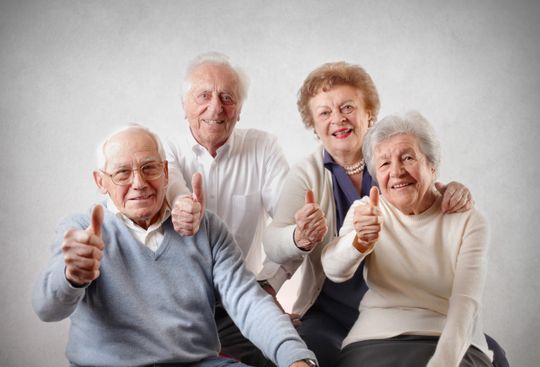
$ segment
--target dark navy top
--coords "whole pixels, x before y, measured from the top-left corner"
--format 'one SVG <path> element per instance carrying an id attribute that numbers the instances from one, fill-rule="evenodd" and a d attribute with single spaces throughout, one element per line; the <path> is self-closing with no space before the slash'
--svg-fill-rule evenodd
<path id="1" fill-rule="evenodd" d="M 345 282 L 341 283 L 336 283 L 326 278 L 320 294 L 315 302 L 313 307 L 330 315 L 343 326 L 346 330 L 350 329 L 358 317 L 358 309 L 360 301 L 367 290 L 367 286 L 363 277 L 363 262 L 357 270 L 352 278 Z M 323 161 L 325 168 L 331 172 L 333 183 L 333 194 L 336 206 L 336 227 L 338 231 L 341 227 L 348 210 L 354 201 L 368 195 L 371 187 L 375 184 L 365 168 L 363 172 L 362 183 L 362 192 L 358 193 L 351 180 L 343 168 L 338 164 L 334 160 L 326 150 L 324 152 Z"/>

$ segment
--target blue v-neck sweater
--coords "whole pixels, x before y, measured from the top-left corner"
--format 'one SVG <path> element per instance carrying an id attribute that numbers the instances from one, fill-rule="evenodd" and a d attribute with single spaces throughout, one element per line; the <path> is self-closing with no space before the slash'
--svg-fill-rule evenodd
<path id="1" fill-rule="evenodd" d="M 133 366 L 157 363 L 193 362 L 217 356 L 220 348 L 213 312 L 216 301 L 220 300 L 242 332 L 250 339 L 271 359 L 280 366 L 287 366 L 296 360 L 315 357 L 307 349 L 292 326 L 288 316 L 280 312 L 271 298 L 257 284 L 253 275 L 245 269 L 240 251 L 225 226 L 215 214 L 207 212 L 198 233 L 190 238 L 175 233 L 169 218 L 164 224 L 164 240 L 155 254 L 133 237 L 126 226 L 107 210 L 102 230 L 105 247 L 98 278 L 85 288 L 74 288 L 65 280 L 63 255 L 61 249 L 64 232 L 70 228 L 88 228 L 90 215 L 79 215 L 68 218 L 58 228 L 51 261 L 34 288 L 33 305 L 38 316 L 44 321 L 56 321 L 70 317 L 71 323 L 66 354 L 72 364 L 83 366 Z"/>

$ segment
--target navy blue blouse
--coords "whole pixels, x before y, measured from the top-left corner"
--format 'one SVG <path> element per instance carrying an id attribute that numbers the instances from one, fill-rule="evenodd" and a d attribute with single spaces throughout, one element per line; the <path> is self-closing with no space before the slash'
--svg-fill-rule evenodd
<path id="1" fill-rule="evenodd" d="M 363 264 L 361 264 L 352 278 L 345 282 L 341 283 L 335 283 L 327 278 L 323 284 L 323 288 L 313 307 L 330 315 L 335 319 L 348 331 L 352 327 L 358 316 L 358 307 L 361 299 L 367 290 L 367 286 L 363 277 Z M 354 201 L 359 199 L 364 196 L 369 195 L 370 188 L 375 184 L 365 168 L 363 172 L 362 183 L 362 192 L 358 193 L 351 180 L 342 167 L 336 163 L 325 149 L 323 158 L 324 166 L 332 173 L 333 187 L 333 194 L 336 206 L 336 227 L 338 231 L 341 227 L 348 210 Z"/>

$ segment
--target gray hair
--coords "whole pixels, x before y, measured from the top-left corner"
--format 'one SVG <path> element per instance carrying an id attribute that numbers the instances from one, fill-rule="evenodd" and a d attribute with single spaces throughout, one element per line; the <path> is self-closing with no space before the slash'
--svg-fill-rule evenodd
<path id="1" fill-rule="evenodd" d="M 247 97 L 247 93 L 249 86 L 249 79 L 243 70 L 243 69 L 238 66 L 231 64 L 230 59 L 227 55 L 217 52 L 209 52 L 200 55 L 193 59 L 187 67 L 182 87 L 182 100 L 184 101 L 191 88 L 191 78 L 192 74 L 199 66 L 208 64 L 217 65 L 223 65 L 230 69 L 237 77 L 238 81 L 238 85 L 237 85 L 240 102 L 242 105 Z"/>
<path id="2" fill-rule="evenodd" d="M 164 160 L 166 159 L 165 151 L 158 135 L 153 132 L 149 129 L 139 124 L 135 123 L 130 123 L 107 136 L 98 146 L 96 150 L 97 166 L 98 169 L 104 170 L 107 162 L 107 158 L 105 152 L 108 144 L 112 138 L 121 133 L 126 131 L 131 130 L 137 131 L 145 133 L 153 139 L 156 145 L 159 154 L 161 159 Z"/>
<path id="3" fill-rule="evenodd" d="M 435 167 L 435 174 L 437 174 L 440 162 L 440 143 L 431 124 L 417 111 L 409 111 L 402 114 L 395 114 L 387 116 L 375 124 L 368 131 L 364 139 L 362 148 L 364 159 L 370 174 L 375 180 L 376 172 L 374 158 L 374 151 L 377 145 L 386 140 L 400 134 L 407 134 L 415 137 L 419 148 L 429 162 Z"/>

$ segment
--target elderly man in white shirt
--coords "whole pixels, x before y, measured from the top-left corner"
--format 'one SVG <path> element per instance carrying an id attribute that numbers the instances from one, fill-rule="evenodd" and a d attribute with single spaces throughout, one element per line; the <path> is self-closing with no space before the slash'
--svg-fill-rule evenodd
<path id="1" fill-rule="evenodd" d="M 241 109 L 247 93 L 248 82 L 241 70 L 232 66 L 224 54 L 211 53 L 199 56 L 188 67 L 183 88 L 183 105 L 187 122 L 183 132 L 171 140 L 166 148 L 170 175 L 168 196 L 173 205 L 173 221 L 178 232 L 186 221 L 176 199 L 187 193 L 185 185 L 196 171 L 202 173 L 205 197 L 194 199 L 219 216 L 228 226 L 242 251 L 247 268 L 257 274 L 263 288 L 275 296 L 275 292 L 290 274 L 284 267 L 265 261 L 261 243 L 263 230 L 268 217 L 272 217 L 283 180 L 288 171 L 289 167 L 275 136 L 257 129 L 239 129 L 234 127 L 239 120 Z M 218 306 L 216 310 L 216 321 L 218 325 L 223 353 L 255 366 L 273 366 L 256 348 L 243 337 L 223 309 Z"/>

